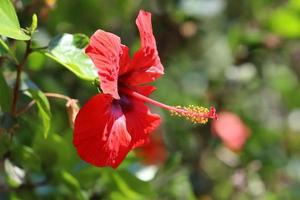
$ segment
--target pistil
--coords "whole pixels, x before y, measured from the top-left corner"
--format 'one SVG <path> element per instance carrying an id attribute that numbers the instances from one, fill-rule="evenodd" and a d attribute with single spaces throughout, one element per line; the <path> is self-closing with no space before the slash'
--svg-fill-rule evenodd
<path id="1" fill-rule="evenodd" d="M 212 106 L 209 111 L 207 108 L 198 106 L 191 105 L 183 107 L 179 106 L 170 106 L 154 100 L 147 97 L 139 93 L 134 91 L 127 88 L 122 88 L 121 91 L 126 94 L 142 101 L 149 103 L 167 110 L 174 116 L 177 116 L 185 118 L 190 121 L 194 123 L 198 123 L 203 124 L 207 123 L 207 122 L 209 118 L 217 120 L 216 119 L 218 118 L 216 113 L 216 109 Z"/>

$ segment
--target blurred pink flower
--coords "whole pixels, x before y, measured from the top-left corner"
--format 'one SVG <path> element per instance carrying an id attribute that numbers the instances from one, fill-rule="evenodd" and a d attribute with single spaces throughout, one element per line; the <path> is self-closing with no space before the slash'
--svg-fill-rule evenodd
<path id="1" fill-rule="evenodd" d="M 237 151 L 241 150 L 250 134 L 250 130 L 245 123 L 241 120 L 239 116 L 231 112 L 227 112 L 226 111 L 218 113 L 218 120 L 214 120 L 211 125 L 212 131 L 215 134 L 219 137 L 220 137 L 224 144 L 226 146 L 232 150 Z"/>
<path id="2" fill-rule="evenodd" d="M 146 144 L 140 147 L 136 152 L 137 156 L 141 157 L 142 158 L 142 162 L 147 165 L 158 165 L 162 164 L 166 161 L 167 157 L 167 150 L 163 140 L 162 136 L 160 132 L 157 131 L 150 135 L 149 142 Z"/>

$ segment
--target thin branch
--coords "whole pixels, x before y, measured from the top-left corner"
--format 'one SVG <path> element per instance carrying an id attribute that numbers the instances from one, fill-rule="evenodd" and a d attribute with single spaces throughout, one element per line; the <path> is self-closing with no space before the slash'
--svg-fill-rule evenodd
<path id="1" fill-rule="evenodd" d="M 73 99 L 69 97 L 68 96 L 56 93 L 43 93 L 46 95 L 44 96 L 58 98 L 67 100 L 68 101 Z"/>
<path id="2" fill-rule="evenodd" d="M 44 93 L 45 96 L 55 98 L 62 99 L 67 101 L 76 100 L 64 95 L 56 93 Z M 30 102 L 18 112 L 14 115 L 17 117 L 18 117 L 24 113 L 32 107 L 36 102 L 37 101 L 33 100 Z"/>
<path id="3" fill-rule="evenodd" d="M 14 115 L 17 117 L 18 117 L 24 113 L 32 107 L 36 102 L 37 101 L 33 100 L 29 103 Z"/>
<path id="4" fill-rule="evenodd" d="M 12 115 L 15 115 L 16 113 L 17 102 L 19 97 L 19 93 L 21 77 L 21 74 L 24 66 L 31 51 L 30 49 L 31 41 L 32 40 L 30 40 L 26 42 L 26 50 L 22 60 L 17 66 L 17 75 L 15 84 L 14 89 L 13 96 L 13 100 L 11 110 Z"/>

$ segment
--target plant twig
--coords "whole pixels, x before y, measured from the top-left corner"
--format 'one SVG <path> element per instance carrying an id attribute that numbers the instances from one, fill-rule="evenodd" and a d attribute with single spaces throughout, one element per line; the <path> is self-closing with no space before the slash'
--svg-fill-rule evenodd
<path id="1" fill-rule="evenodd" d="M 63 99 L 67 101 L 68 101 L 75 100 L 65 95 L 60 94 L 56 93 L 44 93 L 45 96 L 55 98 Z M 14 115 L 17 117 L 23 114 L 24 113 L 33 106 L 36 102 L 37 101 L 33 100 L 30 102 L 18 112 Z"/>
<path id="2" fill-rule="evenodd" d="M 13 98 L 11 110 L 12 115 L 16 115 L 16 111 L 17 103 L 19 96 L 20 83 L 21 79 L 21 74 L 24 66 L 30 53 L 31 53 L 30 44 L 31 46 L 31 40 L 30 40 L 26 42 L 26 49 L 22 60 L 17 66 L 17 75 L 15 84 L 13 94 Z"/>
<path id="3" fill-rule="evenodd" d="M 33 100 L 32 101 L 28 103 L 28 104 L 15 114 L 16 117 L 18 117 L 24 113 L 33 106 L 36 102 L 37 101 Z"/>
<path id="4" fill-rule="evenodd" d="M 73 99 L 69 97 L 68 96 L 56 93 L 43 93 L 46 95 L 44 96 L 58 98 L 67 100 L 68 101 Z"/>

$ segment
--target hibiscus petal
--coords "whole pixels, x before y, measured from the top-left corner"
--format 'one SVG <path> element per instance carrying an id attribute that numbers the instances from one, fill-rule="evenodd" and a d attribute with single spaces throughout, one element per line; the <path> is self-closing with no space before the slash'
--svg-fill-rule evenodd
<path id="1" fill-rule="evenodd" d="M 127 129 L 130 134 L 132 139 L 131 141 L 132 149 L 143 145 L 149 141 L 149 136 L 151 132 L 152 132 L 159 126 L 160 122 L 160 116 L 156 114 L 152 114 L 147 106 L 142 102 L 138 100 L 136 100 L 130 97 L 128 97 L 130 101 L 132 106 L 130 110 L 126 112 L 125 111 Z"/>
<path id="2" fill-rule="evenodd" d="M 120 60 L 119 64 L 120 68 L 119 72 L 119 76 L 127 72 L 129 68 L 129 65 L 131 61 L 131 59 L 129 55 L 129 48 L 125 45 L 121 44 L 122 51 L 120 55 Z"/>
<path id="3" fill-rule="evenodd" d="M 91 58 L 95 65 L 97 67 L 103 93 L 107 94 L 111 94 L 115 99 L 120 99 L 117 88 L 118 84 L 119 66 L 120 56 L 122 52 L 121 42 L 119 37 L 111 33 L 100 30 L 97 30 L 92 36 L 89 44 L 85 51 L 87 55 Z"/>
<path id="4" fill-rule="evenodd" d="M 133 86 L 129 88 L 145 96 L 149 96 L 150 94 L 156 90 L 156 88 L 154 86 L 150 85 L 145 85 L 141 86 Z"/>
<path id="5" fill-rule="evenodd" d="M 160 61 L 157 49 L 155 40 L 152 29 L 151 17 L 151 13 L 141 10 L 136 20 L 136 24 L 139 30 L 141 41 L 141 46 L 139 50 L 135 53 L 133 58 L 128 68 L 128 72 L 122 77 L 121 76 L 121 81 L 125 82 L 130 85 L 138 85 L 154 81 L 157 78 L 164 73 L 164 69 Z"/>
<path id="6" fill-rule="evenodd" d="M 97 166 L 110 166 L 114 168 L 118 167 L 119 165 L 131 149 L 131 137 L 126 127 L 126 119 L 119 104 L 114 102 L 113 98 L 109 95 L 103 94 L 98 94 L 90 99 L 81 109 L 78 114 L 75 121 L 74 130 L 73 143 L 76 148 L 79 155 L 82 159 L 91 164 Z"/>
<path id="7" fill-rule="evenodd" d="M 136 24 L 139 30 L 141 41 L 141 47 L 144 48 L 149 48 L 156 49 L 156 42 L 153 33 L 152 29 L 151 14 L 150 12 L 145 12 L 147 11 L 140 10 L 138 16 L 136 20 Z"/>

